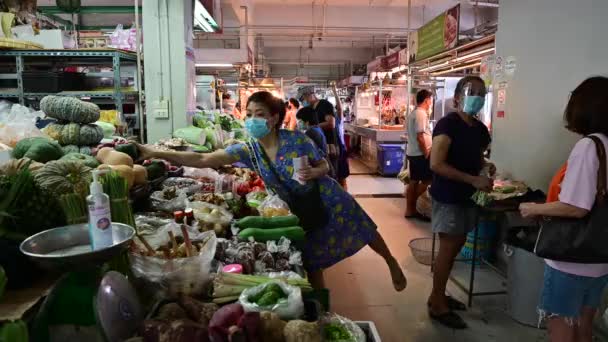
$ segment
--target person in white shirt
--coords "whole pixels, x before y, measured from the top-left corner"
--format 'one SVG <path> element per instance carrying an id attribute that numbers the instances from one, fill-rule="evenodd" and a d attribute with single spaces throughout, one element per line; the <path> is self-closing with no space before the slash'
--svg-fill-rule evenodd
<path id="1" fill-rule="evenodd" d="M 406 154 L 409 165 L 409 171 L 410 181 L 406 190 L 406 207 L 405 218 L 422 218 L 421 214 L 417 212 L 416 207 L 417 200 L 426 190 L 432 179 L 432 173 L 430 167 L 429 159 L 431 147 L 432 137 L 430 126 L 430 116 L 433 104 L 433 94 L 429 90 L 423 89 L 416 94 L 416 108 L 407 116 L 407 125 L 408 141 Z"/>

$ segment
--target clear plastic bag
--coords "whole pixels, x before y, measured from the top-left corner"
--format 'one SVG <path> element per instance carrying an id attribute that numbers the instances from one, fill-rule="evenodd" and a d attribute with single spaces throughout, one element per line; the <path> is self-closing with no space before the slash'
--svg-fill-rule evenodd
<path id="1" fill-rule="evenodd" d="M 189 238 L 193 241 L 206 241 L 198 255 L 186 258 L 167 259 L 149 256 L 145 256 L 135 253 L 129 253 L 131 269 L 135 277 L 143 281 L 150 290 L 158 296 L 163 298 L 174 297 L 179 294 L 192 295 L 202 295 L 211 280 L 211 264 L 216 251 L 217 240 L 213 232 L 201 232 L 191 227 L 187 227 Z M 180 226 L 175 223 L 171 223 L 157 230 L 154 234 L 145 237 L 151 248 L 156 249 L 168 243 L 170 239 L 168 234 L 169 230 L 176 236 L 182 236 Z M 142 243 L 135 239 L 136 246 Z M 145 247 L 139 246 L 140 250 Z"/>
<path id="2" fill-rule="evenodd" d="M 320 319 L 320 323 L 323 335 L 327 333 L 326 329 L 328 325 L 337 326 L 342 327 L 344 331 L 348 332 L 350 334 L 350 338 L 334 339 L 329 339 L 325 335 L 325 341 L 338 341 L 361 342 L 365 342 L 367 339 L 365 334 L 361 328 L 357 324 L 351 320 L 336 314 L 332 313 L 328 313 Z"/>
<path id="3" fill-rule="evenodd" d="M 181 190 L 185 192 L 189 195 L 193 194 L 201 190 L 203 184 L 196 180 L 190 178 L 178 177 L 171 177 L 162 182 L 162 187 L 176 187 Z"/>
<path id="4" fill-rule="evenodd" d="M 177 197 L 170 199 L 165 199 L 162 191 L 157 191 L 153 192 L 150 196 L 151 202 L 151 207 L 156 210 L 172 213 L 176 211 L 182 211 L 186 209 L 188 202 L 188 200 L 186 192 L 181 190 L 177 190 Z"/>
<path id="5" fill-rule="evenodd" d="M 259 208 L 262 203 L 268 198 L 268 194 L 264 191 L 252 191 L 245 196 L 248 205 L 253 208 Z"/>
<path id="6" fill-rule="evenodd" d="M 28 137 L 44 136 L 44 133 L 36 127 L 36 117 L 43 116 L 43 112 L 33 112 L 28 108 L 17 104 L 13 104 L 2 101 L 0 104 L 0 142 L 12 147 L 14 147 L 18 141 Z"/>
<path id="7" fill-rule="evenodd" d="M 216 182 L 215 181 L 220 175 L 218 172 L 212 169 L 208 168 L 204 168 L 202 169 L 200 168 L 184 167 L 184 172 L 183 176 L 185 177 L 197 179 L 206 178 L 210 181 Z"/>
<path id="8" fill-rule="evenodd" d="M 245 312 L 257 312 L 268 311 L 276 313 L 281 319 L 286 320 L 297 319 L 303 316 L 304 312 L 304 305 L 302 297 L 301 288 L 289 285 L 281 281 L 272 281 L 244 290 L 239 297 L 239 302 L 244 308 Z M 262 306 L 249 301 L 250 297 L 257 295 L 273 284 L 278 285 L 287 297 L 288 298 L 280 299 L 275 305 Z"/>
<path id="9" fill-rule="evenodd" d="M 212 230 L 219 236 L 224 236 L 228 230 L 233 217 L 232 213 L 223 207 L 204 202 L 194 201 L 196 202 L 189 202 L 188 207 L 193 209 L 193 213 L 198 225 L 199 229 L 206 231 Z"/>
<path id="10" fill-rule="evenodd" d="M 137 49 L 136 38 L 137 38 L 136 29 L 134 28 L 127 29 L 123 29 L 122 24 L 118 24 L 116 28 L 110 35 L 110 44 L 108 44 L 109 47 L 119 49 L 134 51 Z"/>
<path id="11" fill-rule="evenodd" d="M 291 214 L 288 204 L 282 200 L 279 196 L 275 194 L 276 195 L 271 195 L 266 198 L 257 208 L 261 216 L 265 217 L 286 216 Z"/>

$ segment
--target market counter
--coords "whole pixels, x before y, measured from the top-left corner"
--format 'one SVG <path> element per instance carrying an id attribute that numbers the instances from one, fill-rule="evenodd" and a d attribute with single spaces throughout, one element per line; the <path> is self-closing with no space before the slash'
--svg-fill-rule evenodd
<path id="1" fill-rule="evenodd" d="M 383 172 L 383 165 L 379 164 L 378 157 L 380 150 L 378 146 L 382 144 L 395 145 L 403 145 L 403 150 L 405 150 L 404 129 L 402 126 L 394 126 L 394 128 L 388 129 L 360 126 L 345 122 L 344 127 L 345 131 L 351 136 L 351 146 L 359 146 L 361 160 L 369 167 L 373 170 L 382 173 L 392 174 L 395 172 Z M 401 156 L 400 160 L 389 160 L 389 166 L 397 164 L 402 165 L 403 161 Z M 399 165 L 398 169 L 402 168 Z"/>

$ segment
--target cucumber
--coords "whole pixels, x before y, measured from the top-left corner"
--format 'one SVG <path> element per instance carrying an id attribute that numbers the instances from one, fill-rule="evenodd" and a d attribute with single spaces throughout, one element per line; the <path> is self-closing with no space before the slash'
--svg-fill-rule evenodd
<path id="1" fill-rule="evenodd" d="M 293 227 L 273 228 L 248 228 L 241 230 L 238 234 L 239 239 L 243 240 L 247 240 L 251 237 L 256 241 L 260 242 L 273 241 L 278 241 L 282 236 L 292 241 L 300 241 L 305 239 L 305 231 L 301 227 L 297 226 L 291 226 Z"/>
<path id="2" fill-rule="evenodd" d="M 280 216 L 272 217 L 268 218 L 259 216 L 249 216 L 241 219 L 236 223 L 237 227 L 242 229 L 249 228 L 277 228 L 297 226 L 299 224 L 299 220 L 297 216 L 293 215 L 289 215 L 287 216 Z"/>

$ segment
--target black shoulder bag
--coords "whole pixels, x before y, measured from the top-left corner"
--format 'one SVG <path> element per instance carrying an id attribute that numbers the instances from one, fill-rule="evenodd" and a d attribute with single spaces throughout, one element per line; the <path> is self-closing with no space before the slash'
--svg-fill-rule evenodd
<path id="1" fill-rule="evenodd" d="M 247 142 L 251 151 L 250 155 L 255 158 L 259 149 L 259 154 L 268 165 L 270 170 L 276 179 L 282 191 L 277 191 L 277 195 L 289 205 L 291 211 L 299 218 L 300 224 L 304 230 L 309 231 L 323 227 L 329 222 L 329 217 L 321 199 L 319 184 L 316 180 L 308 191 L 296 192 L 290 191 L 288 187 L 283 186 L 281 177 L 275 168 L 264 150 L 256 148 L 256 144 L 252 142 Z M 259 165 L 255 159 L 253 164 L 257 169 L 258 174 L 262 175 Z"/>
<path id="2" fill-rule="evenodd" d="M 540 229 L 534 250 L 537 255 L 543 258 L 559 261 L 589 264 L 600 263 L 608 263 L 608 248 L 605 247 L 608 240 L 608 200 L 606 182 L 607 177 L 606 154 L 603 142 L 597 136 L 587 136 L 595 142 L 599 165 L 597 183 L 597 195 L 593 208 L 587 216 L 582 219 L 554 217 L 545 217 L 540 220 Z"/>

